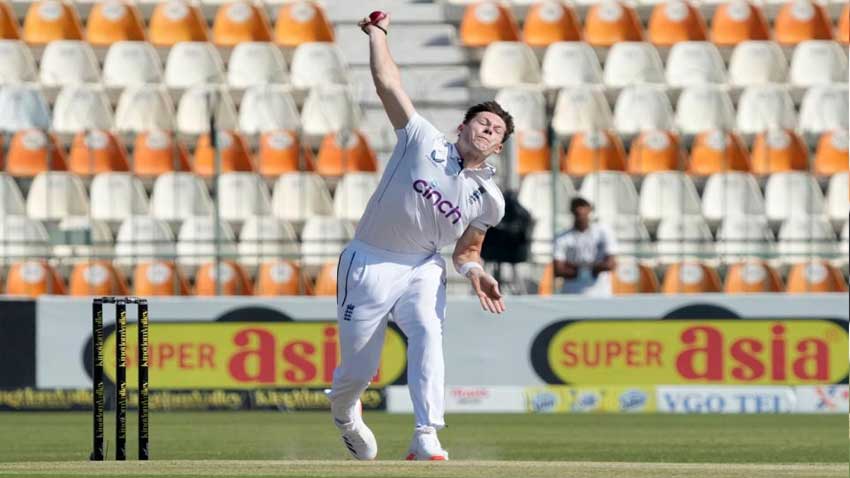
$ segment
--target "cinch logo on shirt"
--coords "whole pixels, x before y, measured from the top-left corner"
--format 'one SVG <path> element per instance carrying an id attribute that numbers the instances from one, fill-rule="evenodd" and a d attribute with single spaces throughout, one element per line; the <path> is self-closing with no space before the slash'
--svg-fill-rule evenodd
<path id="1" fill-rule="evenodd" d="M 459 206 L 454 206 L 450 201 L 442 199 L 442 194 L 424 180 L 420 179 L 413 182 L 413 189 L 418 193 L 431 202 L 433 207 L 435 208 L 447 218 L 455 217 L 451 224 L 456 224 L 461 218 L 461 214 Z"/>

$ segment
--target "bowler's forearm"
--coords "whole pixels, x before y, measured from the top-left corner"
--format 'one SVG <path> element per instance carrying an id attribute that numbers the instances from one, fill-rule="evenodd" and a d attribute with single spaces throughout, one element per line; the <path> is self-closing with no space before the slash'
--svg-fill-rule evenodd
<path id="1" fill-rule="evenodd" d="M 384 92 L 400 85 L 401 83 L 400 72 L 390 53 L 387 40 L 387 35 L 382 31 L 376 28 L 372 28 L 369 35 L 370 53 L 370 67 L 376 89 L 379 95 Z"/>

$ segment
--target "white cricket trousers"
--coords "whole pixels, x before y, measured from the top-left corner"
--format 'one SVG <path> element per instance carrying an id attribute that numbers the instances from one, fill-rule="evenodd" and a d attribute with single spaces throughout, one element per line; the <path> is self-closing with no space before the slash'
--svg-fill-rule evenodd
<path id="1" fill-rule="evenodd" d="M 341 423 L 353 421 L 357 413 L 355 404 L 378 370 L 389 313 L 407 338 L 407 379 L 414 410 L 416 427 L 429 426 L 439 429 L 444 427 L 444 390 L 443 325 L 446 307 L 445 274 L 445 262 L 439 254 L 409 255 L 380 250 L 355 239 L 348 245 L 340 256 L 337 277 L 337 312 L 341 361 L 334 373 L 332 389 L 329 395 L 334 419 Z"/>

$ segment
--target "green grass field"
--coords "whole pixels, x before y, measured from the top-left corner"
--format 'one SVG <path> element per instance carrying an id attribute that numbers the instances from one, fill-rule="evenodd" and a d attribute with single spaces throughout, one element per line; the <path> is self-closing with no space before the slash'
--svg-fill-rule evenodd
<path id="1" fill-rule="evenodd" d="M 377 462 L 362 463 L 349 460 L 326 413 L 237 412 L 181 413 L 153 413 L 151 424 L 151 462 L 93 463 L 86 461 L 91 448 L 91 415 L 87 413 L 0 413 L 0 476 L 111 476 L 134 477 L 165 476 L 200 476 L 364 477 L 462 477 L 466 478 L 503 477 L 576 477 L 580 478 L 649 477 L 848 477 L 848 430 L 845 416 L 762 415 L 746 416 L 592 415 L 449 415 L 449 426 L 440 436 L 453 461 L 445 463 L 403 463 L 411 431 L 411 416 L 367 413 L 366 418 L 378 438 L 380 450 Z M 136 457 L 135 422 L 129 421 L 128 457 Z M 106 421 L 110 461 L 114 454 L 114 421 Z"/>

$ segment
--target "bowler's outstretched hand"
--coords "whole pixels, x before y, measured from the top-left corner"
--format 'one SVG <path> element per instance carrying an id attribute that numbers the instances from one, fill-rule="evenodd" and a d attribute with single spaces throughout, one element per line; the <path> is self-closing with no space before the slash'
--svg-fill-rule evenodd
<path id="1" fill-rule="evenodd" d="M 472 269 L 469 274 L 469 278 L 473 288 L 484 310 L 492 313 L 499 314 L 505 311 L 505 307 L 502 295 L 499 290 L 499 284 L 491 275 L 480 269 Z"/>

